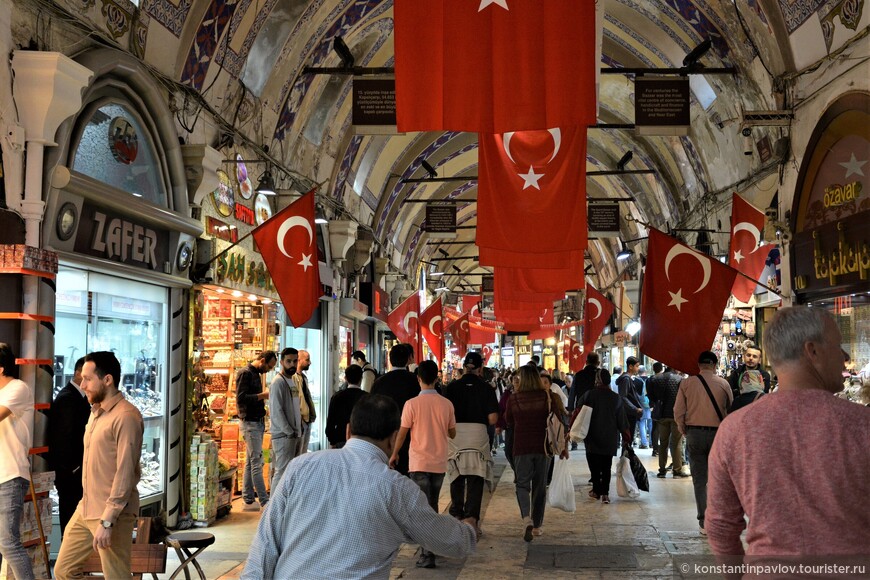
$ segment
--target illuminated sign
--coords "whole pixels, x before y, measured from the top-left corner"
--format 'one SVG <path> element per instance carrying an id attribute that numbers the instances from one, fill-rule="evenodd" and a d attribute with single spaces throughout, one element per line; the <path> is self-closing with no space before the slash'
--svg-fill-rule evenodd
<path id="1" fill-rule="evenodd" d="M 824 193 L 823 202 L 825 208 L 840 206 L 858 200 L 862 191 L 862 185 L 860 181 L 856 181 L 845 185 L 835 184 L 825 188 Z"/>
<path id="2" fill-rule="evenodd" d="M 227 280 L 237 283 L 252 286 L 270 291 L 274 290 L 270 274 L 262 262 L 248 261 L 242 253 L 224 253 L 217 259 L 215 271 L 216 282 L 221 283 Z"/>

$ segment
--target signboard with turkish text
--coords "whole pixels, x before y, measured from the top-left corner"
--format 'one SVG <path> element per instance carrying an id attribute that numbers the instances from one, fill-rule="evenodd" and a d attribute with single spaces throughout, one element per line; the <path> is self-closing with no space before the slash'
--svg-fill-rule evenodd
<path id="1" fill-rule="evenodd" d="M 429 233 L 431 237 L 452 237 L 456 234 L 457 218 L 457 208 L 455 202 L 430 202 L 426 204 L 426 214 L 425 221 L 423 225 L 423 231 Z"/>
<path id="2" fill-rule="evenodd" d="M 799 294 L 819 292 L 829 293 L 833 291 L 840 293 L 852 291 L 866 291 L 870 274 L 870 237 L 867 230 L 867 225 L 870 221 L 870 210 L 844 218 L 837 222 L 823 225 L 811 231 L 800 232 L 795 235 L 792 252 L 795 264 L 794 279 L 794 289 Z"/>
<path id="3" fill-rule="evenodd" d="M 82 208 L 80 222 L 74 248 L 76 252 L 138 267 L 162 272 L 169 259 L 169 232 L 141 224 L 85 202 Z"/>
<path id="4" fill-rule="evenodd" d="M 354 78 L 353 83 L 352 121 L 356 134 L 391 134 L 396 133 L 396 116 L 395 79 L 384 79 Z"/>
<path id="5" fill-rule="evenodd" d="M 686 135 L 691 122 L 690 107 L 690 86 L 688 77 L 671 78 L 655 77 L 636 77 L 635 82 L 635 118 L 636 134 L 641 135 Z"/>
<path id="6" fill-rule="evenodd" d="M 619 237 L 620 232 L 619 225 L 619 219 L 620 215 L 618 203 L 605 202 L 607 203 L 590 202 L 588 206 L 588 222 L 589 236 L 598 238 L 611 237 Z"/>

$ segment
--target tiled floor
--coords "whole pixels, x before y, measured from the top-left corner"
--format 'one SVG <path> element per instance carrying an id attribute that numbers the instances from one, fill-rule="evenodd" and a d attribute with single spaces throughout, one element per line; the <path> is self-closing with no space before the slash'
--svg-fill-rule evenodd
<path id="1" fill-rule="evenodd" d="M 392 578 L 414 579 L 429 578 L 484 578 L 491 580 L 502 578 L 646 578 L 672 577 L 671 555 L 709 554 L 705 539 L 699 535 L 691 479 L 656 479 L 657 461 L 646 449 L 637 452 L 650 471 L 650 491 L 634 501 L 616 497 L 615 480 L 612 484 L 611 505 L 605 505 L 587 498 L 589 473 L 582 449 L 573 452 L 570 462 L 577 497 L 577 511 L 572 514 L 548 507 L 544 524 L 544 535 L 527 544 L 522 538 L 522 527 L 517 506 L 512 472 L 501 452 L 496 456 L 496 473 L 500 475 L 493 493 L 485 493 L 482 527 L 484 534 L 479 543 L 477 552 L 465 561 L 438 558 L 438 568 L 431 570 L 415 568 L 417 546 L 407 545 L 401 548 L 393 566 Z M 216 543 L 198 558 L 208 579 L 232 580 L 240 576 L 260 513 L 241 512 L 241 500 L 237 500 L 230 515 L 207 530 L 216 535 Z M 171 553 L 164 579 L 176 568 L 178 561 Z M 449 488 L 445 484 L 440 505 L 444 511 L 449 501 Z"/>

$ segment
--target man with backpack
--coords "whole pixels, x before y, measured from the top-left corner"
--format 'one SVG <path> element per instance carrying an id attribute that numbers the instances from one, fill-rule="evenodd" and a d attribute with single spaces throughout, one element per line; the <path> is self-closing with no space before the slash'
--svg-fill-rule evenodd
<path id="1" fill-rule="evenodd" d="M 378 373 L 371 364 L 367 362 L 365 354 L 359 350 L 352 353 L 352 363 L 362 368 L 362 381 L 359 387 L 366 392 L 370 392 L 373 384 L 378 377 Z"/>

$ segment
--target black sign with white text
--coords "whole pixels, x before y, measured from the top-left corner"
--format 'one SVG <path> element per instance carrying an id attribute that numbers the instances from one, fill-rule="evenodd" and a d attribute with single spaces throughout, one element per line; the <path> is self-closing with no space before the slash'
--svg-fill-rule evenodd
<path id="1" fill-rule="evenodd" d="M 140 224 L 86 203 L 82 207 L 80 222 L 74 248 L 77 252 L 156 271 L 161 271 L 168 260 L 169 235 L 167 231 Z"/>
<path id="2" fill-rule="evenodd" d="M 655 78 L 637 77 L 635 81 L 635 126 L 679 127 L 683 126 L 688 127 L 691 121 L 690 108 L 690 87 L 688 78 Z"/>
<path id="3" fill-rule="evenodd" d="M 396 125 L 395 79 L 375 79 L 353 78 L 353 96 L 352 123 L 356 126 L 375 126 Z"/>
<path id="4" fill-rule="evenodd" d="M 457 212 L 456 203 L 452 202 L 430 202 L 426 204 L 426 215 L 423 230 L 430 233 L 446 233 L 455 234 L 457 223 Z"/>

